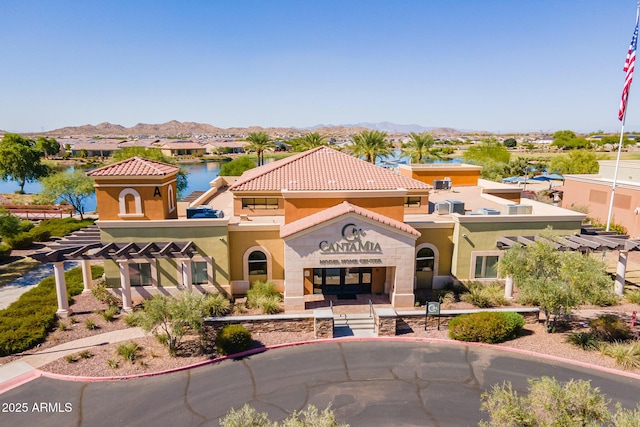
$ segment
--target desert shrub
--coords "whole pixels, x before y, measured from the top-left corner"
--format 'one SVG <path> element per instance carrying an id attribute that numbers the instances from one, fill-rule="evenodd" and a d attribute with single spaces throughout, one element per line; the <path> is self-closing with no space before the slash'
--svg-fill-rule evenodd
<path id="1" fill-rule="evenodd" d="M 98 329 L 98 327 L 92 319 L 87 319 L 85 322 L 85 326 L 87 330 L 93 330 Z"/>
<path id="2" fill-rule="evenodd" d="M 617 365 L 624 369 L 640 368 L 640 342 L 635 341 L 629 343 L 619 342 L 603 343 L 599 346 L 599 350 L 601 353 L 614 359 Z"/>
<path id="3" fill-rule="evenodd" d="M 116 306 L 109 306 L 106 310 L 100 311 L 100 315 L 102 316 L 105 321 L 109 322 L 113 321 L 116 315 L 119 314 L 119 308 Z"/>
<path id="4" fill-rule="evenodd" d="M 473 342 L 498 343 L 515 338 L 524 325 L 524 318 L 520 315 L 516 313 L 498 312 L 480 312 L 460 315 L 451 320 L 448 325 L 450 338 L 462 341 Z"/>
<path id="5" fill-rule="evenodd" d="M 19 231 L 24 232 L 28 232 L 33 229 L 35 225 L 32 221 L 28 220 L 21 220 L 19 223 L 18 227 Z"/>
<path id="6" fill-rule="evenodd" d="M 85 350 L 79 353 L 79 357 L 82 359 L 88 359 L 94 356 L 93 355 L 89 350 Z"/>
<path id="7" fill-rule="evenodd" d="M 250 333 L 243 325 L 226 325 L 218 331 L 215 340 L 215 345 L 219 353 L 223 355 L 239 353 L 251 349 L 253 341 Z"/>
<path id="8" fill-rule="evenodd" d="M 119 363 L 117 360 L 113 359 L 108 359 L 107 362 L 108 366 L 113 369 L 117 369 L 119 367 Z"/>
<path id="9" fill-rule="evenodd" d="M 53 330 L 56 324 L 57 301 L 54 277 L 49 277 L 42 280 L 36 287 L 21 295 L 19 299 L 5 309 L 0 311 L 0 356 L 5 356 L 27 350 L 44 341 L 48 333 Z M 83 290 L 82 273 L 80 267 L 65 272 L 68 297 L 80 294 Z M 97 266 L 92 266 L 92 278 L 98 278 L 103 274 L 104 268 Z"/>
<path id="10" fill-rule="evenodd" d="M 49 240 L 51 236 L 50 232 L 47 230 L 38 228 L 34 228 L 28 233 L 31 237 L 34 242 L 45 242 Z"/>
<path id="11" fill-rule="evenodd" d="M 41 221 L 37 228 L 49 231 L 51 236 L 62 237 L 72 232 L 86 227 L 94 223 L 94 219 L 88 219 L 80 220 L 70 217 L 61 219 L 55 218 Z"/>
<path id="12" fill-rule="evenodd" d="M 134 311 L 134 312 L 129 313 L 124 317 L 124 321 L 126 325 L 131 327 L 140 326 L 141 319 L 142 315 L 142 313 L 138 311 Z"/>
<path id="13" fill-rule="evenodd" d="M 269 296 L 264 296 L 259 298 L 255 301 L 255 305 L 260 309 L 262 313 L 267 314 L 274 314 L 282 311 L 281 300 L 280 295 L 273 295 Z"/>
<path id="14" fill-rule="evenodd" d="M 597 349 L 599 345 L 599 341 L 597 337 L 593 333 L 587 332 L 580 332 L 576 333 L 572 333 L 568 335 L 567 340 L 571 344 L 580 347 L 584 350 L 588 350 Z"/>
<path id="15" fill-rule="evenodd" d="M 619 341 L 624 341 L 630 339 L 632 335 L 632 331 L 628 324 L 618 317 L 614 315 L 602 315 L 595 319 L 592 320 L 588 323 L 592 333 L 600 340 L 608 342 Z"/>
<path id="16" fill-rule="evenodd" d="M 217 317 L 225 316 L 231 312 L 232 305 L 228 298 L 224 294 L 220 293 L 216 293 L 214 294 L 210 294 L 205 296 L 203 304 L 205 313 L 206 316 Z"/>
<path id="17" fill-rule="evenodd" d="M 140 348 L 138 344 L 131 341 L 126 343 L 120 344 L 117 348 L 117 353 L 121 356 L 126 360 L 130 361 L 131 363 L 135 363 L 136 359 L 137 359 Z"/>
<path id="18" fill-rule="evenodd" d="M 452 291 L 446 291 L 439 294 L 438 299 L 443 306 L 449 306 L 455 303 L 456 301 L 456 296 L 454 292 Z"/>
<path id="19" fill-rule="evenodd" d="M 263 412 L 257 412 L 257 410 L 245 403 L 240 409 L 236 410 L 233 408 L 222 418 L 218 421 L 221 427 L 243 427 L 247 426 L 298 427 L 308 426 L 317 427 L 349 427 L 349 424 L 340 424 L 336 421 L 334 413 L 330 406 L 320 412 L 314 405 L 310 405 L 302 411 L 296 411 L 280 423 L 271 421 L 267 413 Z"/>
<path id="20" fill-rule="evenodd" d="M 119 299 L 115 297 L 103 283 L 94 286 L 91 291 L 93 296 L 99 301 L 106 304 L 110 307 L 115 306 L 117 307 L 120 303 Z"/>
<path id="21" fill-rule="evenodd" d="M 74 363 L 78 361 L 78 356 L 74 355 L 75 354 L 65 355 L 65 360 L 69 363 Z"/>
<path id="22" fill-rule="evenodd" d="M 9 258 L 11 254 L 12 249 L 11 246 L 10 246 L 6 244 L 0 244 L 0 260 L 5 260 Z"/>
<path id="23" fill-rule="evenodd" d="M 247 292 L 247 305 L 251 308 L 255 308 L 260 307 L 258 303 L 261 298 L 268 297 L 276 297 L 281 298 L 281 294 L 275 289 L 275 284 L 269 281 L 262 282 L 260 281 L 256 281 Z"/>
<path id="24" fill-rule="evenodd" d="M 625 294 L 625 297 L 628 302 L 634 304 L 640 304 L 640 291 L 633 291 Z"/>
<path id="25" fill-rule="evenodd" d="M 28 249 L 33 243 L 33 237 L 28 233 L 22 232 L 15 235 L 17 236 L 7 237 L 4 239 L 5 243 L 12 247 L 13 249 L 20 250 Z"/>
<path id="26" fill-rule="evenodd" d="M 481 308 L 486 308 L 505 305 L 507 301 L 504 296 L 504 286 L 498 283 L 469 282 L 467 285 L 469 292 L 462 294 L 460 298 L 463 301 L 474 305 Z"/>

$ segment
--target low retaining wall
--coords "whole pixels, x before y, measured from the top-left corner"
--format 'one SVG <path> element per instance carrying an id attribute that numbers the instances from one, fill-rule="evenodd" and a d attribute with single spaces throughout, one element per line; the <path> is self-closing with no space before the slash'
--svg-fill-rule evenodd
<path id="1" fill-rule="evenodd" d="M 209 318 L 205 318 L 205 324 L 213 328 L 216 332 L 224 326 L 231 324 L 239 324 L 245 327 L 249 332 L 254 333 L 283 332 L 314 332 L 315 324 L 315 319 L 313 315 L 291 315 L 284 314 L 280 315 L 241 316 L 233 316 Z"/>

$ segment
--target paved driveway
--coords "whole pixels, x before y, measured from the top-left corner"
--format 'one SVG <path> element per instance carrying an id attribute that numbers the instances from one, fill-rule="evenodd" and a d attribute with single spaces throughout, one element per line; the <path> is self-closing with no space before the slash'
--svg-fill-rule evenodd
<path id="1" fill-rule="evenodd" d="M 340 342 L 336 341 L 267 351 L 238 360 L 233 360 L 173 374 L 121 382 L 93 383 L 68 382 L 41 378 L 0 395 L 1 426 L 198 426 L 216 426 L 218 419 L 232 407 L 239 407 L 247 401 L 260 411 L 267 411 L 273 420 L 285 418 L 291 411 L 313 404 L 322 409 L 331 403 L 339 421 L 356 426 L 452 426 L 475 425 L 484 416 L 479 410 L 481 393 L 497 383 L 510 379 L 517 390 L 526 391 L 527 377 L 554 376 L 563 382 L 572 378 L 589 379 L 614 401 L 621 401 L 626 408 L 635 407 L 640 397 L 640 381 L 633 379 L 574 366 L 491 349 L 455 344 L 390 341 Z M 27 411 L 15 414 L 18 405 Z"/>

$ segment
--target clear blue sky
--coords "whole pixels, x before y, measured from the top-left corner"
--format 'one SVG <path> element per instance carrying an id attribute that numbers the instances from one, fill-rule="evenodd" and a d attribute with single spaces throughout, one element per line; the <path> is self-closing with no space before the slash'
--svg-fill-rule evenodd
<path id="1" fill-rule="evenodd" d="M 620 130 L 617 113 L 624 77 L 622 68 L 634 27 L 636 1 L 627 0 L 406 0 L 312 0 L 145 1 L 141 0 L 63 1 L 3 0 L 1 4 L 0 130 L 24 132 L 107 122 L 129 127 L 139 123 L 161 123 L 171 120 L 207 123 L 224 128 L 236 126 L 307 126 L 378 121 L 499 132 L 571 129 L 579 132 Z M 640 131 L 640 69 L 631 88 L 626 130 Z"/>

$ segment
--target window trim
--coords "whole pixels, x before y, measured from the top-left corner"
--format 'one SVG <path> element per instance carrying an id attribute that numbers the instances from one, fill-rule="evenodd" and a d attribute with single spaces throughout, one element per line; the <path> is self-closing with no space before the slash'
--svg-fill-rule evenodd
<path id="1" fill-rule="evenodd" d="M 135 258 L 127 261 L 127 266 L 129 274 L 129 286 L 134 287 L 131 283 L 131 264 L 150 264 L 151 285 L 145 285 L 135 286 L 136 288 L 153 287 L 158 287 L 157 260 L 150 258 Z"/>
<path id="2" fill-rule="evenodd" d="M 276 197 L 242 197 L 241 201 L 241 205 L 242 209 L 257 210 L 275 210 L 279 209 L 279 199 Z M 257 204 L 256 200 L 260 200 L 264 198 L 264 203 Z M 275 200 L 275 204 L 273 203 Z"/>
<path id="3" fill-rule="evenodd" d="M 243 255 L 243 281 L 250 281 L 249 277 L 249 268 L 248 259 L 250 254 L 255 251 L 260 251 L 264 253 L 266 257 L 267 267 L 267 280 L 272 280 L 273 269 L 272 260 L 272 256 L 269 250 L 265 247 L 256 245 L 246 249 Z"/>
<path id="4" fill-rule="evenodd" d="M 475 280 L 484 281 L 482 280 L 491 281 L 501 279 L 500 275 L 496 271 L 496 277 L 476 277 L 476 267 L 477 259 L 481 257 L 484 258 L 482 267 L 482 271 L 486 273 L 486 257 L 497 256 L 499 262 L 503 255 L 503 251 L 498 250 L 496 251 L 480 251 L 471 253 L 470 272 L 469 276 L 471 280 Z"/>
<path id="5" fill-rule="evenodd" d="M 438 276 L 438 269 L 439 261 L 440 257 L 438 248 L 434 245 L 430 243 L 422 243 L 416 246 L 414 258 L 414 274 L 416 273 L 417 263 L 417 256 L 420 250 L 427 248 L 432 250 L 434 255 L 433 257 L 434 259 L 433 276 Z"/>

